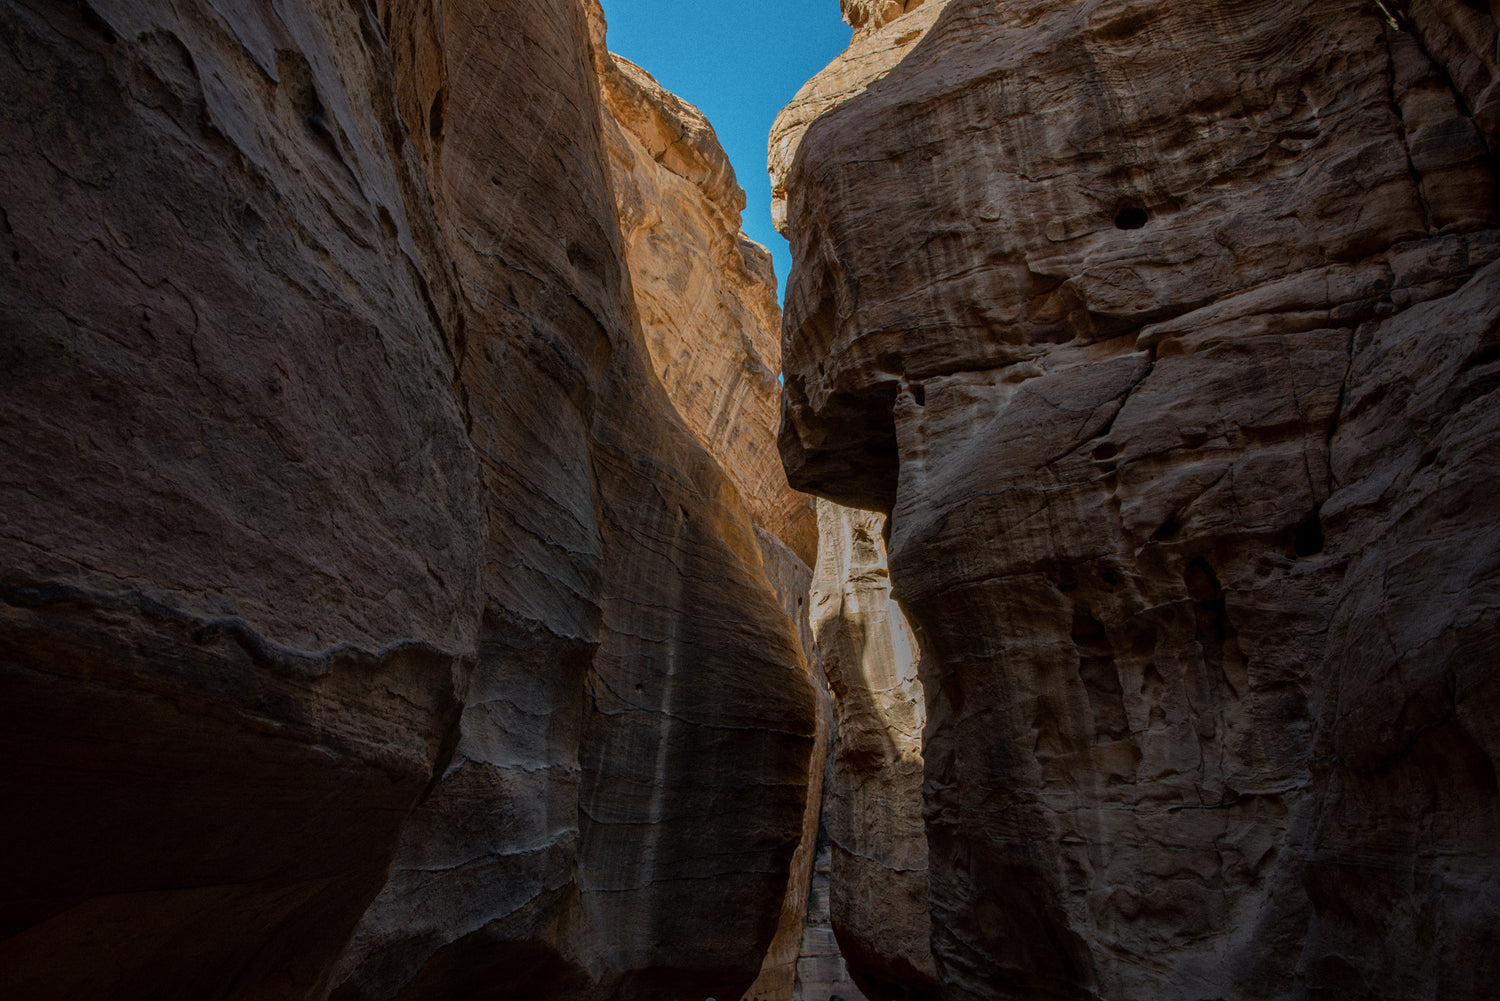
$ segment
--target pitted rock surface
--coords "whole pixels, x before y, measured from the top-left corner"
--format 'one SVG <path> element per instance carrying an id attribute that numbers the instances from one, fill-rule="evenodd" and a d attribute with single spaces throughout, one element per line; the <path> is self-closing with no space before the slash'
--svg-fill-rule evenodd
<path id="1" fill-rule="evenodd" d="M 794 486 L 890 513 L 893 589 L 924 643 L 926 802 L 934 958 L 948 998 L 1487 997 L 1495 978 L 1497 888 L 1496 559 L 1497 420 L 1496 285 L 1500 252 L 1490 134 L 1477 109 L 1494 38 L 1492 13 L 1453 3 L 1400 11 L 1359 2 L 1161 4 L 1113 0 L 997 4 L 952 0 L 902 61 L 807 128 L 786 185 L 795 262 L 787 301 L 782 449 Z M 1466 29 L 1443 36 L 1427 17 L 1437 10 Z"/>

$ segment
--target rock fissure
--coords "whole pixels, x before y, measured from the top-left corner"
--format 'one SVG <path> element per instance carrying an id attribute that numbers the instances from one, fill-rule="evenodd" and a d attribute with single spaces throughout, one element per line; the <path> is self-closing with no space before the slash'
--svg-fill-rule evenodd
<path id="1" fill-rule="evenodd" d="M 1500 52 L 1493 4 L 1453 0 L 846 2 L 851 47 L 793 98 L 768 143 L 776 219 L 796 259 L 782 316 L 768 254 L 738 229 L 745 196 L 708 121 L 640 68 L 610 54 L 596 0 L 213 3 L 138 0 L 48 8 L 0 0 L 3 253 L 0 512 L 0 755 L 15 809 L 0 817 L 0 983 L 33 1001 L 194 999 L 638 1001 L 711 996 L 759 1001 L 1030 1001 L 1035 998 L 1486 998 L 1500 975 L 1493 922 L 1500 823 L 1496 491 Z"/>

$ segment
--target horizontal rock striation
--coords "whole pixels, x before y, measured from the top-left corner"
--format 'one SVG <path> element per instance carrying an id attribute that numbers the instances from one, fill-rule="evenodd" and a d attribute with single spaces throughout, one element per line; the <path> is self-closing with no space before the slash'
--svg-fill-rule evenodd
<path id="1" fill-rule="evenodd" d="M 0 198 L 3 470 L 0 474 L 0 736 L 7 806 L 0 820 L 0 984 L 26 999 L 303 998 L 660 998 L 666 991 L 734 996 L 753 981 L 782 914 L 792 857 L 802 837 L 816 718 L 802 637 L 783 600 L 808 541 L 807 499 L 760 489 L 772 453 L 768 418 L 735 449 L 711 452 L 693 431 L 705 412 L 732 423 L 741 411 L 668 396 L 641 331 L 608 164 L 601 84 L 582 3 L 142 4 L 121 0 L 0 4 L 6 51 Z M 775 301 L 747 291 L 744 321 L 714 344 L 756 339 Z M 771 356 L 747 350 L 716 363 L 759 387 Z M 733 283 L 761 260 L 747 249 Z"/>
<path id="2" fill-rule="evenodd" d="M 1053 2 L 949 2 L 900 63 L 807 128 L 786 185 L 795 264 L 787 301 L 782 449 L 794 486 L 890 513 L 894 589 L 923 639 L 925 786 L 934 958 L 947 998 L 1487 998 L 1494 982 L 1500 819 L 1496 780 L 1497 531 L 1496 284 L 1500 277 L 1492 131 L 1480 112 L 1493 56 L 1494 12 L 1464 4 Z"/>

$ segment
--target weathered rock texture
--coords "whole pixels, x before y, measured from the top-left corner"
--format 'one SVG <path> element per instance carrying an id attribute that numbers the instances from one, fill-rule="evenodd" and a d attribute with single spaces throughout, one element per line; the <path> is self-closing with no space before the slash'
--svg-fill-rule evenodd
<path id="1" fill-rule="evenodd" d="M 5 105 L 0 111 L 1 423 L 7 456 L 0 477 L 0 844 L 0 994 L 29 999 L 371 998 L 392 999 L 732 996 L 752 982 L 777 926 L 804 820 L 815 709 L 798 631 L 781 600 L 787 569 L 764 562 L 765 539 L 796 538 L 793 506 L 769 507 L 760 534 L 739 490 L 669 401 L 640 337 L 611 186 L 587 13 L 576 0 L 241 4 L 11 3 L 0 5 Z"/>
<path id="2" fill-rule="evenodd" d="M 588 339 L 562 359 L 549 386 L 505 355 L 490 358 L 475 374 L 502 382 L 483 390 L 536 440 L 494 442 L 495 474 L 528 490 L 555 468 L 590 479 L 598 492 L 592 512 L 577 505 L 590 497 L 584 482 L 560 485 L 556 510 L 506 511 L 515 538 L 496 569 L 520 611 L 498 622 L 465 714 L 458 759 L 412 824 L 392 880 L 360 928 L 335 997 L 426 998 L 489 990 L 493 995 L 658 997 L 665 993 L 733 994 L 754 978 L 780 917 L 790 863 L 803 826 L 813 712 L 800 640 L 767 573 L 754 523 L 736 492 L 676 413 L 701 421 L 717 397 L 667 399 L 634 338 L 624 345 L 594 340 L 612 316 L 630 319 L 638 299 L 620 274 L 619 212 L 601 169 L 598 142 L 619 156 L 620 126 L 600 108 L 595 72 L 612 73 L 596 8 L 590 49 L 584 12 L 562 3 L 532 31 L 515 31 L 515 10 L 475 5 L 472 23 L 450 23 L 446 37 L 473 39 L 474 51 L 447 50 L 450 66 L 478 59 L 477 78 L 504 79 L 506 67 L 535 48 L 567 56 L 538 81 L 542 98 L 530 102 L 476 92 L 473 116 L 522 114 L 475 133 L 464 163 L 443 152 L 455 202 L 486 204 L 469 179 L 529 173 L 548 184 L 558 165 L 536 151 L 592 143 L 561 158 L 590 162 L 589 197 L 611 199 L 589 217 L 608 232 L 596 240 L 556 234 L 556 207 L 578 193 L 545 187 L 487 207 L 495 216 L 473 227 L 505 237 L 521 274 L 492 277 L 489 246 L 473 258 L 474 276 L 495 303 L 514 303 L 517 283 L 539 297 L 538 310 L 501 308 L 492 319 L 518 341 L 552 310 L 564 334 Z M 696 203 L 657 238 L 687 254 L 727 221 Z M 578 399 L 579 455 L 558 454 L 548 440 L 558 400 Z M 584 570 L 516 579 L 514 551 L 559 554 Z M 716 364 L 733 372 L 758 361 L 737 338 L 706 323 L 696 332 L 707 347 L 739 349 Z M 781 494 L 765 491 L 768 531 L 794 528 L 792 496 L 778 470 Z M 614 274 L 613 302 L 578 297 L 574 275 Z M 719 453 L 727 462 L 769 451 L 768 421 L 736 447 Z M 516 232 L 510 221 L 518 203 L 537 205 L 532 232 Z M 741 481 L 759 487 L 765 462 L 739 471 Z M 716 180 L 726 199 L 735 182 L 726 164 Z M 693 159 L 696 146 L 684 141 L 676 153 Z M 490 52 L 489 37 L 506 38 L 502 51 Z M 635 174 L 616 163 L 616 183 Z"/>
<path id="3" fill-rule="evenodd" d="M 830 905 L 832 846 L 824 829 L 819 832 L 813 875 L 809 888 L 803 933 L 796 962 L 795 999 L 824 999 L 841 996 L 845 1001 L 868 1001 L 852 980 L 842 956 L 832 924 Z"/>
<path id="4" fill-rule="evenodd" d="M 485 506 L 462 403 L 452 391 L 458 310 L 455 291 L 432 255 L 431 210 L 412 149 L 401 141 L 389 90 L 366 87 L 376 68 L 354 9 L 248 8 L 225 20 L 209 6 L 10 4 L 0 6 L 5 101 L 0 113 L 1 352 L 0 577 L 0 759 L 5 801 L 0 821 L 0 983 L 12 998 L 302 997 L 313 994 L 382 879 L 404 819 L 443 759 L 475 656 Z"/>
<path id="5" fill-rule="evenodd" d="M 654 368 L 685 422 L 721 464 L 746 501 L 757 524 L 787 546 L 808 571 L 817 557 L 817 524 L 812 498 L 790 489 L 775 444 L 779 418 L 780 312 L 771 255 L 739 229 L 746 197 L 710 125 L 698 110 L 661 87 L 648 73 L 627 60 L 601 49 L 600 72 L 606 103 L 605 132 L 634 300 Z"/>
<path id="6" fill-rule="evenodd" d="M 767 574 L 809 655 L 813 650 L 808 600 L 819 531 L 813 499 L 790 488 L 775 443 L 779 415 L 780 311 L 771 254 L 739 229 L 745 196 L 710 124 L 697 109 L 664 89 L 643 69 L 607 51 L 602 8 L 590 3 L 595 60 L 604 95 L 603 127 L 633 299 L 653 367 L 683 420 L 735 483 L 750 509 Z M 792 861 L 776 934 L 747 997 L 783 1001 L 798 996 L 796 977 L 822 800 L 822 770 L 814 767 L 806 786 L 802 836 Z M 811 762 L 824 760 L 831 731 L 832 706 L 820 690 Z M 807 665 L 819 688 L 825 688 L 813 658 Z"/>
<path id="7" fill-rule="evenodd" d="M 891 21 L 922 5 L 925 0 L 840 0 L 841 11 L 845 21 L 855 29 L 855 38 L 858 39 L 873 33 Z"/>
<path id="8" fill-rule="evenodd" d="M 854 981 L 869 998 L 938 998 L 939 989 L 929 947 L 927 849 L 922 813 L 924 696 L 917 674 L 919 653 L 915 638 L 891 595 L 883 533 L 885 517 L 823 501 L 818 504 L 820 549 L 812 590 L 813 622 L 818 657 L 838 707 L 823 810 L 831 854 L 828 882 L 830 923 Z"/>
<path id="9" fill-rule="evenodd" d="M 858 25 L 849 47 L 820 73 L 803 86 L 775 120 L 768 141 L 768 166 L 772 188 L 772 215 L 775 228 L 787 236 L 786 221 L 787 178 L 803 135 L 811 124 L 823 114 L 861 92 L 897 65 L 933 24 L 948 0 L 910 0 L 904 5 L 910 16 L 896 16 L 902 5 L 893 2 L 878 21 L 863 20 L 844 3 L 845 17 Z"/>
<path id="10" fill-rule="evenodd" d="M 923 639 L 927 819 L 934 958 L 948 998 L 1493 998 L 1500 942 L 1500 726 L 1500 542 L 1494 504 L 1500 482 L 1500 256 L 1491 129 L 1483 118 L 1494 64 L 1494 13 L 1483 4 L 1412 4 L 1408 15 L 1353 0 L 1168 4 L 1107 0 L 950 1 L 901 64 L 807 128 L 787 184 L 795 265 L 787 305 L 782 449 L 794 485 L 892 514 L 891 569 L 897 594 Z"/>

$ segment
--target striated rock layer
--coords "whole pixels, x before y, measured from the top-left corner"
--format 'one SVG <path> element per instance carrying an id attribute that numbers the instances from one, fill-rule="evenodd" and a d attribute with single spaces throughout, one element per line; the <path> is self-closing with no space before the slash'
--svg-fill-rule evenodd
<path id="1" fill-rule="evenodd" d="M 784 488 L 748 506 L 738 487 L 766 480 L 765 461 L 725 474 L 752 446 L 712 454 L 693 432 L 707 405 L 668 397 L 640 332 L 611 182 L 588 12 L 576 0 L 162 5 L 105 0 L 66 5 L 15 0 L 0 5 L 5 51 L 0 206 L 3 470 L 0 474 L 0 843 L 0 994 L 26 999 L 421 999 L 733 996 L 751 983 L 781 918 L 792 857 L 803 835 L 815 720 L 802 637 L 782 601 L 796 558 L 769 564 L 762 551 L 807 552 L 805 503 Z M 722 367 L 770 364 L 747 352 Z"/>
<path id="2" fill-rule="evenodd" d="M 452 391 L 460 306 L 437 258 L 429 197 L 413 150 L 402 141 L 389 90 L 365 86 L 376 67 L 354 10 L 243 10 L 227 21 L 207 6 L 3 4 L 5 105 L 1 110 L 0 433 L 0 743 L 5 805 L 0 816 L 0 983 L 12 998 L 306 997 L 326 990 L 327 970 L 382 881 L 404 818 L 447 756 L 478 640 L 485 500 L 462 401 Z"/>
<path id="3" fill-rule="evenodd" d="M 734 476 L 752 487 L 769 482 L 752 428 L 739 450 L 710 453 L 693 433 L 719 398 L 664 394 L 636 326 L 638 255 L 626 252 L 618 232 L 632 202 L 613 193 L 635 168 L 666 184 L 655 165 L 621 169 L 622 127 L 601 101 L 599 78 L 612 78 L 599 11 L 560 3 L 539 15 L 477 5 L 462 23 L 450 7 L 447 38 L 472 40 L 473 50 L 448 47 L 448 65 L 471 65 L 478 79 L 509 79 L 504 68 L 538 50 L 554 56 L 530 91 L 513 98 L 475 91 L 468 114 L 483 124 L 462 147 L 451 137 L 441 154 L 453 201 L 481 214 L 464 228 L 494 236 L 469 259 L 501 336 L 473 370 L 479 396 L 500 407 L 502 435 L 484 450 L 496 479 L 535 498 L 504 510 L 504 551 L 496 554 L 492 640 L 484 644 L 454 763 L 409 826 L 391 881 L 371 909 L 343 961 L 335 998 L 410 998 L 486 996 L 658 998 L 664 993 L 736 994 L 753 980 L 779 922 L 792 858 L 802 832 L 814 717 L 801 640 L 776 588 L 783 570 L 763 559 L 761 535 L 795 530 L 795 500 L 778 469 L 781 494 L 765 489 L 759 527 L 721 468 L 742 460 Z M 657 235 L 668 246 L 711 240 L 727 220 L 693 188 L 696 201 Z M 718 317 L 699 339 L 728 352 L 717 364 L 732 373 L 753 363 L 739 332 Z M 496 203 L 472 188 L 473 178 L 534 177 L 537 187 Z M 597 233 L 558 233 L 558 208 L 582 196 Z M 564 150 L 583 176 L 556 177 L 558 160 L 537 158 L 538 149 Z M 734 291 L 763 308 L 762 288 L 746 278 Z M 537 206 L 526 231 L 515 227 L 518 204 Z M 514 273 L 493 272 L 495 251 L 517 260 Z M 716 196 L 730 198 L 733 173 L 719 173 Z M 558 420 L 578 432 L 554 443 Z M 769 453 L 769 421 L 762 424 L 758 447 Z M 679 156 L 707 160 L 684 140 Z M 537 490 L 558 475 L 579 479 Z M 663 113 L 644 99 L 638 115 Z M 535 340 L 552 323 L 559 336 Z M 643 290 L 659 284 L 641 270 Z"/>
<path id="4" fill-rule="evenodd" d="M 806 788 L 801 838 L 791 863 L 775 935 L 746 997 L 787 1000 L 796 996 L 796 962 L 806 912 L 822 795 L 822 771 L 815 766 L 826 756 L 832 716 L 817 667 L 807 599 L 819 532 L 812 498 L 789 488 L 775 442 L 779 414 L 780 320 L 776 279 L 768 250 L 749 239 L 739 225 L 746 198 L 711 126 L 698 110 L 664 89 L 645 70 L 606 50 L 603 10 L 590 2 L 595 61 L 604 94 L 603 124 L 612 182 L 635 306 L 652 364 L 677 412 L 741 492 L 751 513 L 766 572 L 786 612 L 797 627 L 817 696 L 811 772 Z"/>
<path id="5" fill-rule="evenodd" d="M 605 50 L 601 15 L 596 49 L 605 102 L 604 130 L 633 297 L 652 364 L 682 418 L 723 467 L 744 498 L 757 524 L 783 544 L 808 571 L 817 555 L 817 523 L 812 499 L 789 488 L 775 443 L 779 419 L 780 311 L 771 254 L 739 229 L 746 198 L 710 125 L 698 110 L 661 87 L 646 71 Z"/>
<path id="6" fill-rule="evenodd" d="M 782 451 L 794 485 L 891 514 L 891 569 L 897 594 L 923 639 L 925 793 L 934 961 L 947 998 L 1485 998 L 1494 995 L 1500 902 L 1500 680 L 1500 539 L 1493 505 L 1500 483 L 1500 248 L 1490 119 L 1496 26 L 1484 3 L 1232 2 L 1173 5 L 1124 0 L 950 1 L 905 56 L 805 129 L 786 186 L 795 265 L 787 301 Z"/>

